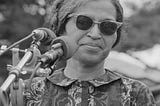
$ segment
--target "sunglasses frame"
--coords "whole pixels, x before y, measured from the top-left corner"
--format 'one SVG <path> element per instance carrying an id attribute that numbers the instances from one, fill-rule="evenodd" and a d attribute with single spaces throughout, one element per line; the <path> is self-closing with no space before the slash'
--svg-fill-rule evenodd
<path id="1" fill-rule="evenodd" d="M 103 33 L 102 32 L 100 28 L 100 24 L 103 22 L 111 22 L 116 24 L 117 26 L 117 27 L 114 33 L 113 34 L 118 30 L 118 28 L 122 26 L 124 24 L 121 22 L 119 22 L 111 20 L 107 20 L 97 21 L 93 19 L 93 18 L 86 15 L 80 14 L 70 14 L 69 13 L 68 18 L 74 17 L 75 18 L 75 22 L 77 22 L 77 17 L 80 16 L 84 16 L 90 18 L 92 20 L 92 24 L 89 29 L 86 30 L 90 30 L 95 24 L 98 24 L 98 27 L 100 31 L 103 35 L 107 35 Z M 79 29 L 78 26 L 77 28 Z M 82 30 L 81 28 L 80 30 Z M 77 25 L 76 24 L 76 26 L 77 26 Z M 112 35 L 112 34 L 111 33 L 111 35 Z"/>

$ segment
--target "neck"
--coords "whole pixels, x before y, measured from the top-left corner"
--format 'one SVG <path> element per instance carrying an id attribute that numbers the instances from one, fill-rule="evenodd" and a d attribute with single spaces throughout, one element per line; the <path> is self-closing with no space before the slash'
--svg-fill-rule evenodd
<path id="1" fill-rule="evenodd" d="M 104 74 L 105 73 L 104 66 L 104 61 L 100 63 L 95 65 L 96 64 L 92 65 L 89 65 L 83 64 L 80 62 L 73 59 L 69 59 L 67 62 L 67 64 L 64 70 L 64 74 L 68 77 L 72 79 L 75 79 L 84 80 L 82 81 L 86 80 L 90 80 L 95 78 L 99 76 Z"/>

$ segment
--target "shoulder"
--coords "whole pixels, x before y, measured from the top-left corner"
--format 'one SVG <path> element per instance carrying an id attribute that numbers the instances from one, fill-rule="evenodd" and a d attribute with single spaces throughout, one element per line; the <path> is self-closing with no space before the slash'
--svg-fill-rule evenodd
<path id="1" fill-rule="evenodd" d="M 142 82 L 135 79 L 130 78 L 123 75 L 114 71 L 106 70 L 108 71 L 108 75 L 109 79 L 120 79 L 122 84 L 121 83 L 122 89 L 123 90 L 127 92 L 131 92 L 131 91 L 135 93 L 136 94 L 137 94 L 143 89 L 148 89 L 148 87 Z"/>
<path id="2" fill-rule="evenodd" d="M 138 80 L 127 77 L 115 72 L 114 73 L 116 74 L 121 78 L 123 86 L 124 86 L 124 89 L 126 89 L 131 92 L 135 94 L 136 95 L 137 95 L 141 92 L 145 90 L 149 90 L 148 86 L 142 82 Z"/>
<path id="3" fill-rule="evenodd" d="M 150 91 L 148 86 L 142 82 L 138 80 L 126 77 L 122 76 L 121 78 L 124 86 L 128 89 L 131 89 L 129 90 L 133 92 L 131 93 L 136 93 L 134 94 L 139 95 L 141 92 L 141 94 L 144 93 L 149 94 Z"/>
<path id="4" fill-rule="evenodd" d="M 59 81 L 60 83 L 61 79 L 63 79 L 62 71 L 61 70 L 57 70 L 54 72 L 55 73 L 47 77 L 36 77 L 31 80 L 33 81 L 27 80 L 25 80 L 24 83 L 25 87 L 24 88 L 24 94 L 25 96 L 29 96 L 33 94 L 35 95 L 33 96 L 39 96 L 39 97 L 44 94 L 44 92 L 52 86 L 56 86 Z"/>
<path id="5" fill-rule="evenodd" d="M 133 89 L 131 90 L 135 90 L 138 91 L 136 90 L 146 89 L 147 88 L 148 90 L 148 86 L 142 82 L 138 80 L 128 77 L 125 76 L 116 72 L 110 71 L 110 73 L 113 73 L 117 76 L 121 78 L 122 82 L 122 84 L 128 88 Z"/>
<path id="6" fill-rule="evenodd" d="M 137 80 L 122 76 L 121 77 L 123 85 L 123 91 L 122 96 L 123 94 L 125 100 L 126 97 L 130 98 L 132 104 L 137 104 L 139 106 L 155 106 L 155 102 L 152 92 L 150 91 L 148 86 L 142 82 Z"/>

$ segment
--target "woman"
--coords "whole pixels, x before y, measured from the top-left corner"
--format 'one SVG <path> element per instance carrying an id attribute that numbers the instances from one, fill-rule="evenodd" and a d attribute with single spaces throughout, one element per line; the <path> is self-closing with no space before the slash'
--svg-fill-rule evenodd
<path id="1" fill-rule="evenodd" d="M 59 36 L 67 36 L 73 40 L 77 49 L 71 58 L 66 61 L 66 65 L 65 67 L 55 71 L 53 74 L 45 78 L 36 78 L 32 81 L 31 88 L 24 91 L 25 103 L 26 106 L 90 106 L 155 106 L 154 100 L 152 94 L 145 85 L 140 82 L 123 77 L 104 68 L 104 60 L 108 55 L 110 51 L 118 42 L 120 38 L 121 27 L 123 20 L 123 12 L 121 6 L 117 0 L 57 0 L 49 3 L 48 14 L 48 23 L 51 24 L 51 29 Z"/>

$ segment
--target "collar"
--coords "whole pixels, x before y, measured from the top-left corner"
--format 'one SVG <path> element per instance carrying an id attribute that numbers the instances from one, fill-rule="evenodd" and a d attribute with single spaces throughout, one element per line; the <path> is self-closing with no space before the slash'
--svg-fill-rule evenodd
<path id="1" fill-rule="evenodd" d="M 63 72 L 64 69 L 61 69 L 57 70 L 51 75 L 47 77 L 48 80 L 57 85 L 62 86 L 68 86 L 72 84 L 74 82 L 79 80 L 75 79 L 71 79 L 65 76 Z M 101 86 L 101 85 L 108 84 L 112 82 L 121 78 L 119 75 L 109 70 L 105 69 L 106 71 L 106 73 L 92 80 L 87 81 L 91 83 L 96 87 Z"/>

